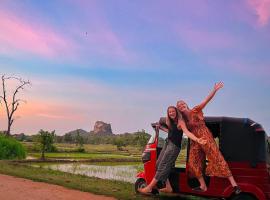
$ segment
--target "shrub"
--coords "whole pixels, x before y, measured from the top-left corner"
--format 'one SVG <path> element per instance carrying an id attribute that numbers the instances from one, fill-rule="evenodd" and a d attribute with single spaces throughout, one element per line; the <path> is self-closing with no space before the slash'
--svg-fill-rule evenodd
<path id="1" fill-rule="evenodd" d="M 25 149 L 22 144 L 15 139 L 7 136 L 1 135 L 0 136 L 0 159 L 23 159 L 26 157 L 26 153 Z"/>
<path id="2" fill-rule="evenodd" d="M 81 153 L 85 153 L 85 149 L 82 147 L 80 147 L 75 151 Z"/>

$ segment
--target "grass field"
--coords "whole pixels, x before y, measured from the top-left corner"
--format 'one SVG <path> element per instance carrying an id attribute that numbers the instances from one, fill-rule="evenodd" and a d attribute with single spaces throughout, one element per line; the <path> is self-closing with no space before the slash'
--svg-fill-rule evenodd
<path id="1" fill-rule="evenodd" d="M 117 146 L 109 144 L 94 145 L 90 144 L 86 144 L 82 146 L 85 150 L 85 153 L 96 154 L 96 153 L 105 154 L 112 154 L 123 155 L 127 156 L 140 157 L 142 153 L 142 150 L 138 147 L 134 146 L 130 146 L 122 147 L 121 151 L 117 149 Z M 73 153 L 77 152 L 79 147 L 75 144 L 61 143 L 57 143 L 53 145 L 55 145 L 58 153 Z M 22 142 L 23 146 L 26 148 L 28 153 L 38 152 L 37 149 L 36 144 L 33 142 Z"/>
<path id="2" fill-rule="evenodd" d="M 125 159 L 132 158 L 139 158 L 137 157 L 132 156 L 115 154 L 106 153 L 108 154 L 98 153 L 47 153 L 45 154 L 47 158 L 58 158 L 63 159 L 61 158 L 72 159 L 99 159 L 109 158 L 107 159 L 116 158 L 121 158 Z M 40 153 L 28 153 L 28 156 L 30 156 L 38 158 L 40 157 Z"/>
<path id="3" fill-rule="evenodd" d="M 123 147 L 123 150 L 119 151 L 115 145 L 108 144 L 96 145 L 88 144 L 84 145 L 85 153 L 74 152 L 79 148 L 75 144 L 59 143 L 55 144 L 59 152 L 51 153 L 45 153 L 45 157 L 52 159 L 77 159 L 79 160 L 84 159 L 96 161 L 106 161 L 103 159 L 109 159 L 113 162 L 118 160 L 122 162 L 126 160 L 127 161 L 135 161 L 140 162 L 141 158 L 142 150 L 135 146 L 131 146 Z M 33 149 L 34 143 L 30 142 L 24 142 L 23 144 L 28 150 L 28 156 L 36 158 L 40 158 L 40 153 L 31 151 Z M 182 165 L 181 166 L 185 165 L 186 159 L 186 149 L 182 149 L 177 159 L 176 166 Z"/>

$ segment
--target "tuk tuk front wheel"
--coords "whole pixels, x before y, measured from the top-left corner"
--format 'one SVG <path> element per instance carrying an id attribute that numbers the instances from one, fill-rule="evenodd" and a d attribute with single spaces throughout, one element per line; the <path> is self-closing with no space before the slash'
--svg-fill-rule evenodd
<path id="1" fill-rule="evenodd" d="M 230 198 L 229 200 L 257 200 L 257 198 L 249 194 L 244 193 L 242 194 L 236 195 Z"/>
<path id="2" fill-rule="evenodd" d="M 135 185 L 135 192 L 138 193 L 138 189 L 141 188 L 143 188 L 147 186 L 146 181 L 142 178 L 140 178 L 136 180 Z"/>

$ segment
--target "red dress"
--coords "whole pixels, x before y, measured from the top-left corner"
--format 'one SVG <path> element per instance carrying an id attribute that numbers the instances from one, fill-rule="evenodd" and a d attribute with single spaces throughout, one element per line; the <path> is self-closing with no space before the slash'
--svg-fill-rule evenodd
<path id="1" fill-rule="evenodd" d="M 207 158 L 209 162 L 206 169 L 206 175 L 211 176 L 223 177 L 227 177 L 232 176 L 232 174 L 228 166 L 228 165 L 220 151 L 210 131 L 205 124 L 202 109 L 200 106 L 196 106 L 191 110 L 187 125 L 188 129 L 198 138 L 203 137 L 208 141 L 205 145 L 201 145 L 197 142 L 191 141 L 190 148 L 188 164 L 188 171 L 190 176 L 198 178 L 202 177 L 203 165 L 203 161 Z"/>

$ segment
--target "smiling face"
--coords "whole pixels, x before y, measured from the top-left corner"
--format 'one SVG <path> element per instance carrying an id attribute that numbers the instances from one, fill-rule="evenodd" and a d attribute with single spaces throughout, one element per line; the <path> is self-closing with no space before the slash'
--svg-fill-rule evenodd
<path id="1" fill-rule="evenodd" d="M 171 107 L 168 109 L 168 115 L 170 119 L 175 120 L 177 116 L 177 112 L 175 108 Z"/>
<path id="2" fill-rule="evenodd" d="M 177 102 L 177 108 L 180 112 L 184 112 L 184 111 L 188 110 L 188 107 L 186 103 L 182 100 L 181 100 Z"/>

